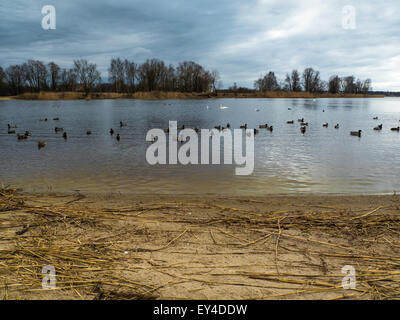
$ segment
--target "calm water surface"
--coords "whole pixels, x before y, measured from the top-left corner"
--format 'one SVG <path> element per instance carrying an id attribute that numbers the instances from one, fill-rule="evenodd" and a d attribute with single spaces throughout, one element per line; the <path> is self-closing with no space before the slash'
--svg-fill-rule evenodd
<path id="1" fill-rule="evenodd" d="M 0 182 L 21 187 L 28 191 L 63 191 L 141 193 L 285 194 L 290 193 L 390 193 L 400 190 L 400 134 L 389 129 L 400 125 L 400 99 L 394 98 L 378 99 L 252 99 L 186 100 L 147 101 L 137 100 L 49 101 L 0 101 Z M 189 127 L 212 128 L 216 125 L 230 123 L 234 129 L 244 123 L 256 128 L 264 122 L 274 126 L 274 133 L 261 130 L 255 138 L 255 170 L 251 176 L 235 176 L 235 165 L 176 165 L 152 166 L 146 163 L 145 155 L 149 142 L 144 141 L 147 131 L 152 128 L 168 128 L 168 120 L 177 120 L 179 125 L 184 124 Z M 16 136 L 7 134 L 7 123 L 18 125 L 17 132 L 32 131 L 32 137 L 26 141 L 18 141 Z M 297 119 L 304 117 L 310 124 L 305 135 L 301 135 Z M 61 135 L 54 132 L 54 126 L 63 127 L 68 134 L 68 138 L 65 142 Z M 108 132 L 111 127 L 121 134 L 121 141 L 117 142 Z M 364 130 L 361 138 L 349 136 L 349 130 Z M 40 139 L 46 141 L 48 146 L 38 151 L 37 143 Z M 372 129 L 380 123 L 385 127 L 380 133 Z M 120 120 L 128 123 L 127 127 L 119 128 Z M 229 108 L 222 110 L 218 107 L 220 103 Z M 294 125 L 285 124 L 289 120 L 296 120 Z M 49 122 L 40 122 L 39 118 L 48 118 Z M 321 127 L 324 122 L 330 123 L 328 128 Z M 333 129 L 336 123 L 340 124 L 340 130 Z M 85 135 L 88 129 L 92 130 L 92 136 Z M 59 117 L 61 121 L 53 121 L 53 117 Z M 380 120 L 373 120 L 376 115 Z"/>

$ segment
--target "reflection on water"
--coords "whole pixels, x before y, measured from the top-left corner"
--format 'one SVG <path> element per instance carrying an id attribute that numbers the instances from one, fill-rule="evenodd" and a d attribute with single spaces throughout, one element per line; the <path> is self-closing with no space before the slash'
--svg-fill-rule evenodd
<path id="1" fill-rule="evenodd" d="M 386 98 L 382 99 L 319 99 L 315 101 L 308 99 L 248 99 L 148 101 L 136 100 L 64 101 L 0 101 L 0 182 L 19 186 L 29 191 L 62 191 L 144 193 L 211 193 L 226 194 L 315 193 L 386 193 L 400 190 L 400 135 L 388 129 L 400 125 L 400 99 Z M 177 120 L 179 125 L 184 124 L 189 127 L 212 128 L 216 125 L 230 123 L 234 129 L 246 122 L 250 128 L 258 128 L 259 124 L 266 123 L 275 127 L 273 132 L 261 130 L 255 138 L 255 170 L 251 176 L 235 176 L 235 165 L 181 165 L 149 166 L 145 160 L 145 153 L 149 143 L 145 141 L 146 132 L 152 128 L 167 128 L 169 120 Z M 18 141 L 15 135 L 7 135 L 7 123 L 18 125 L 17 132 L 32 131 L 32 137 L 26 141 Z M 310 125 L 305 135 L 301 135 L 297 119 L 304 118 Z M 68 138 L 65 142 L 61 133 L 54 133 L 54 126 L 63 127 L 68 134 Z M 108 132 L 111 127 L 121 134 L 121 141 L 117 142 Z M 364 130 L 361 139 L 349 135 L 349 130 Z M 39 151 L 37 147 L 37 140 L 46 140 L 47 146 Z M 381 123 L 385 126 L 381 132 L 374 131 L 373 127 Z M 128 127 L 119 128 L 120 120 L 127 122 Z M 220 103 L 229 108 L 222 110 L 218 107 Z M 287 120 L 296 120 L 293 125 L 286 124 Z M 328 128 L 321 127 L 324 122 L 330 123 Z M 333 129 L 336 123 L 340 123 L 340 129 Z M 87 129 L 92 130 L 92 135 L 86 136 Z M 49 118 L 47 122 L 38 121 L 42 118 Z M 61 121 L 53 121 L 53 117 L 59 117 Z M 376 116 L 380 117 L 378 121 L 372 118 Z"/>

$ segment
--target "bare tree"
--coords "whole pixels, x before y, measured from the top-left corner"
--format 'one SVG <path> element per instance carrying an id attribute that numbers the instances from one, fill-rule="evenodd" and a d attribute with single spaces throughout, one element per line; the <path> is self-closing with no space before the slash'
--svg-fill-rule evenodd
<path id="1" fill-rule="evenodd" d="M 340 92 L 341 84 L 341 80 L 339 76 L 337 75 L 333 75 L 335 76 L 331 76 L 328 83 L 328 89 L 329 93 L 336 94 L 337 94 Z"/>
<path id="2" fill-rule="evenodd" d="M 137 75 L 138 68 L 136 63 L 132 61 L 125 59 L 124 64 L 124 70 L 126 86 L 126 89 L 128 93 L 134 93 L 135 91 L 135 82 Z"/>
<path id="3" fill-rule="evenodd" d="M 17 95 L 23 93 L 24 87 L 25 77 L 23 67 L 20 65 L 12 65 L 7 68 L 5 72 L 6 77 L 6 81 L 11 94 L 13 95 Z"/>
<path id="4" fill-rule="evenodd" d="M 0 67 L 0 95 L 6 95 L 8 90 L 6 80 L 6 75 L 2 67 Z"/>
<path id="5" fill-rule="evenodd" d="M 125 86 L 125 74 L 124 63 L 120 58 L 114 59 L 114 57 L 111 61 L 110 66 L 108 71 L 109 75 L 108 77 L 110 82 L 113 83 L 114 87 L 115 87 L 115 91 L 119 93 L 123 91 Z"/>
<path id="6" fill-rule="evenodd" d="M 256 80 L 254 85 L 256 89 L 256 90 L 265 92 L 268 91 L 272 91 L 281 90 L 274 72 L 271 71 L 263 77 Z"/>
<path id="7" fill-rule="evenodd" d="M 22 66 L 24 72 L 25 78 L 32 92 L 39 92 L 48 88 L 48 71 L 45 65 L 42 61 L 34 60 L 27 60 L 29 61 Z"/>
<path id="8" fill-rule="evenodd" d="M 347 94 L 355 93 L 355 77 L 353 76 L 347 76 L 342 79 L 342 82 L 343 92 Z"/>
<path id="9" fill-rule="evenodd" d="M 57 91 L 58 83 L 59 79 L 60 67 L 56 64 L 54 62 L 50 62 L 48 65 L 50 80 L 50 87 L 52 91 Z"/>
<path id="10" fill-rule="evenodd" d="M 79 60 L 74 60 L 74 69 L 76 73 L 78 79 L 86 95 L 90 94 L 89 93 L 95 85 L 101 81 L 101 77 L 100 73 L 97 69 L 97 68 L 96 64 L 89 63 L 87 60 L 81 59 Z"/>
<path id="11" fill-rule="evenodd" d="M 63 91 L 72 91 L 76 89 L 77 80 L 77 76 L 74 69 L 63 69 L 60 76 L 60 86 Z"/>
<path id="12" fill-rule="evenodd" d="M 320 75 L 319 71 L 316 71 L 312 68 L 306 68 L 304 71 L 302 76 L 303 80 L 303 86 L 305 91 L 312 93 L 318 92 L 323 90 L 323 84 L 320 78 Z"/>

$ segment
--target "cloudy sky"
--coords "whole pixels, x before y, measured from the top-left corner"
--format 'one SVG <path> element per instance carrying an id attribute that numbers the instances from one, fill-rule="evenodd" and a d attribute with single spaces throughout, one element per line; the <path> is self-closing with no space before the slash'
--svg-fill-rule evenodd
<path id="1" fill-rule="evenodd" d="M 86 58 L 96 63 L 106 80 L 110 57 L 126 58 L 141 62 L 148 58 L 158 58 L 174 64 L 184 60 L 194 60 L 209 69 L 218 69 L 225 88 L 236 82 L 241 86 L 253 87 L 253 81 L 268 70 L 272 70 L 281 78 L 289 71 L 295 68 L 301 70 L 309 66 L 319 70 L 324 80 L 334 73 L 343 76 L 353 74 L 361 79 L 372 78 L 373 90 L 387 90 L 400 91 L 400 4 L 398 0 L 375 1 L 371 0 L 336 1 L 308 0 L 250 0 L 242 1 L 228 0 L 79 0 L 0 0 L 0 65 L 4 67 L 25 61 L 30 58 L 46 61 L 54 61 L 63 67 L 70 67 L 74 58 Z M 44 5 L 53 5 L 56 9 L 56 30 L 43 30 L 41 24 L 42 17 L 41 10 Z M 342 28 L 352 23 L 348 13 L 343 14 L 343 7 L 349 5 L 355 7 L 355 29 Z"/>

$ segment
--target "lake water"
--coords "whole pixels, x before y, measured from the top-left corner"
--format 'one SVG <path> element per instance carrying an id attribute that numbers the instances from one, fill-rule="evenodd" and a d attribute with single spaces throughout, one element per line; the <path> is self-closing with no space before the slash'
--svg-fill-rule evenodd
<path id="1" fill-rule="evenodd" d="M 239 194 L 348 193 L 359 194 L 392 193 L 400 190 L 400 134 L 389 129 L 400 125 L 400 99 L 396 98 L 372 99 L 258 99 L 161 100 L 153 101 L 131 100 L 51 101 L 0 101 L 0 182 L 23 188 L 28 191 L 100 192 L 143 193 L 200 193 Z M 265 123 L 275 126 L 272 133 L 262 129 L 255 137 L 255 169 L 251 176 L 235 176 L 235 165 L 148 165 L 145 158 L 146 150 L 151 143 L 145 141 L 146 132 L 152 128 L 167 128 L 170 119 L 189 127 L 208 128 L 229 123 L 235 128 L 246 122 L 251 129 Z M 7 134 L 7 123 L 17 124 L 17 134 L 30 130 L 32 135 L 27 141 L 18 141 L 16 135 Z M 310 124 L 305 135 L 300 133 L 298 119 L 303 118 Z M 68 139 L 64 140 L 61 133 L 55 134 L 54 126 L 63 127 L 68 134 Z M 109 133 L 111 127 L 122 136 L 118 143 Z M 349 131 L 363 129 L 361 138 L 350 136 Z M 45 148 L 38 150 L 37 143 L 40 139 L 48 142 Z M 380 122 L 384 125 L 381 132 L 373 130 Z M 118 123 L 122 120 L 128 124 L 121 129 Z M 223 110 L 219 108 L 220 103 L 229 108 Z M 93 132 L 90 136 L 85 135 L 88 128 Z M 287 120 L 295 120 L 293 125 L 286 124 Z M 340 123 L 340 129 L 333 129 L 336 123 Z M 326 122 L 330 123 L 327 129 L 321 125 Z M 53 117 L 59 117 L 61 121 L 53 121 Z M 40 121 L 41 118 L 49 118 L 47 122 Z M 373 120 L 376 115 L 380 120 Z"/>

